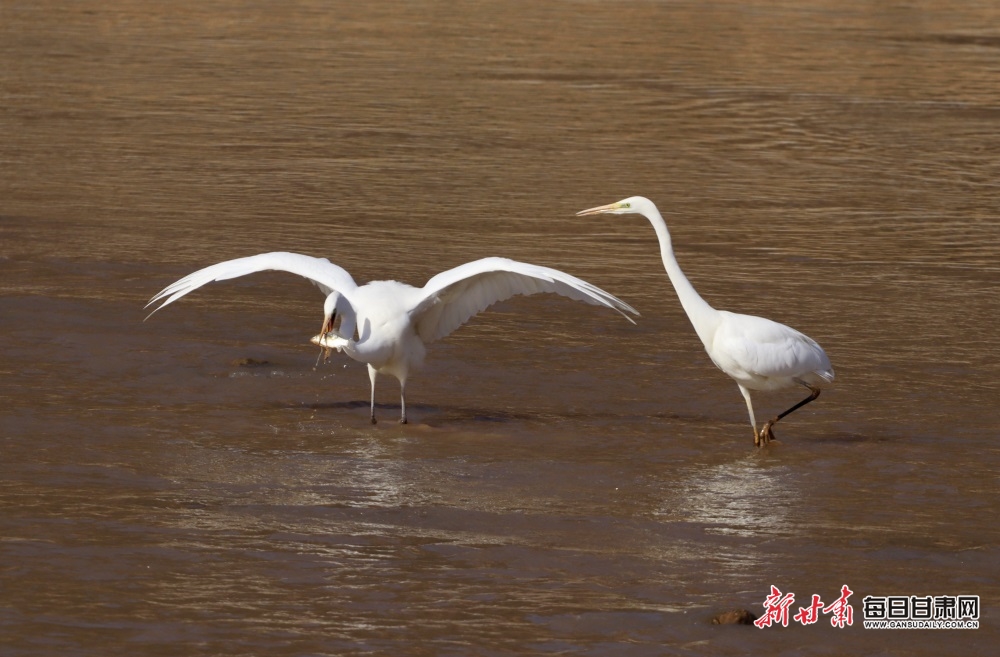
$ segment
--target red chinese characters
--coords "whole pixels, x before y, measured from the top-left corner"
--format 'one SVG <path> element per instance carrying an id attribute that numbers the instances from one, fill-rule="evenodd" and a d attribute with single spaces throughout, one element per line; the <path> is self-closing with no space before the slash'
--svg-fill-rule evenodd
<path id="1" fill-rule="evenodd" d="M 847 585 L 842 585 L 840 597 L 829 605 L 824 605 L 820 595 L 812 595 L 810 604 L 805 607 L 800 607 L 791 619 L 803 625 L 810 625 L 818 622 L 822 614 L 830 615 L 831 625 L 836 628 L 844 628 L 853 624 L 853 609 L 848 600 L 853 593 Z M 759 628 L 769 627 L 774 624 L 779 623 L 784 627 L 788 627 L 789 617 L 789 608 L 795 600 L 794 593 L 783 594 L 777 587 L 772 585 L 770 594 L 763 603 L 765 614 L 753 622 Z"/>

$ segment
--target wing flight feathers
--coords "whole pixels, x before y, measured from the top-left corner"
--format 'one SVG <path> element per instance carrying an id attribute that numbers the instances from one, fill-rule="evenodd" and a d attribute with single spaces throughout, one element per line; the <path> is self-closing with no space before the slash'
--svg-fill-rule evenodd
<path id="1" fill-rule="evenodd" d="M 281 252 L 273 252 L 226 261 L 215 264 L 192 273 L 169 285 L 152 298 L 147 304 L 147 308 L 158 301 L 166 299 L 150 313 L 150 315 L 189 293 L 211 282 L 226 280 L 258 272 L 272 270 L 283 271 L 299 275 L 313 281 L 326 295 L 335 290 L 344 294 L 348 294 L 358 287 L 347 271 L 325 259 L 295 253 Z"/>
<path id="2" fill-rule="evenodd" d="M 623 301 L 598 287 L 559 270 L 497 257 L 470 262 L 439 274 L 430 279 L 423 289 L 423 296 L 411 311 L 418 334 L 426 342 L 443 338 L 458 328 L 476 314 L 496 303 L 517 295 L 528 295 L 540 293 L 554 293 L 576 300 L 613 309 L 632 322 L 626 313 L 639 314 L 636 310 Z"/>

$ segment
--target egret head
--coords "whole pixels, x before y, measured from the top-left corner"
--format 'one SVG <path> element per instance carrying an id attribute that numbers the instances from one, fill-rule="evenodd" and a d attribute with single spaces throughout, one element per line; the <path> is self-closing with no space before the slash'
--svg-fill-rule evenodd
<path id="1" fill-rule="evenodd" d="M 646 198 L 639 196 L 633 196 L 611 204 L 596 207 L 578 212 L 576 216 L 582 216 L 600 214 L 628 214 L 633 213 L 644 214 L 647 208 L 653 204 Z"/>
<path id="2" fill-rule="evenodd" d="M 324 320 L 320 334 L 325 334 L 332 330 L 335 322 L 337 311 L 337 306 L 342 296 L 336 291 L 332 291 L 327 297 L 324 303 Z"/>

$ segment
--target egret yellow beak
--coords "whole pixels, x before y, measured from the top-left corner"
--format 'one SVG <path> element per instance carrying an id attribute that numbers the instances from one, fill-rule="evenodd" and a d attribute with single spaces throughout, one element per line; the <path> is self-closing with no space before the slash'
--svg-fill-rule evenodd
<path id="1" fill-rule="evenodd" d="M 333 330 L 333 326 L 336 319 L 336 313 L 334 313 L 330 316 L 325 318 L 321 328 L 321 335 L 329 332 Z"/>
<path id="2" fill-rule="evenodd" d="M 620 202 L 604 205 L 577 212 L 575 216 L 583 216 L 614 212 L 622 208 L 623 204 Z"/>

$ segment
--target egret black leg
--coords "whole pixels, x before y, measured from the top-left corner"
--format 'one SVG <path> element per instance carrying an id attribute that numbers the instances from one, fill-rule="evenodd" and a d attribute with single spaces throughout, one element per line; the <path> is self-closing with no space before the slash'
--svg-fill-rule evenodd
<path id="1" fill-rule="evenodd" d="M 817 398 L 821 392 L 820 388 L 804 384 L 811 391 L 811 395 L 804 399 L 766 423 L 761 429 L 760 438 L 761 445 L 775 438 L 772 428 L 773 425 L 786 416 Z"/>

